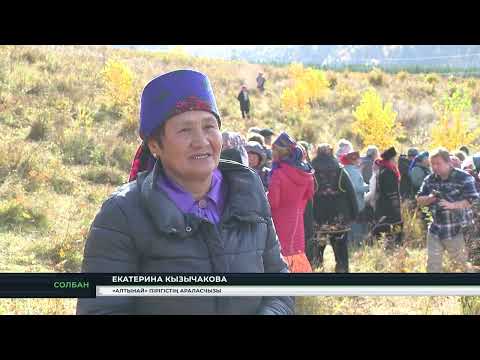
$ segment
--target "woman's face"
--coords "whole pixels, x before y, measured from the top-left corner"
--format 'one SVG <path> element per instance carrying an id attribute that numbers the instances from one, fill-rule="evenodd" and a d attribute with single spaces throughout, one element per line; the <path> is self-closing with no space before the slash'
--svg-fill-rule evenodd
<path id="1" fill-rule="evenodd" d="M 249 167 L 254 168 L 258 167 L 260 163 L 260 158 L 258 154 L 252 152 L 248 152 L 248 155 Z"/>
<path id="2" fill-rule="evenodd" d="M 194 179 L 203 179 L 211 175 L 218 166 L 222 144 L 222 137 L 216 117 L 211 113 L 204 111 L 190 111 L 175 116 L 169 119 L 165 124 L 165 131 L 160 145 L 155 142 L 149 143 L 151 150 L 156 153 L 161 161 L 164 168 L 178 178 L 191 180 Z"/>
<path id="3" fill-rule="evenodd" d="M 279 161 L 281 159 L 281 155 L 279 149 L 275 146 L 273 146 L 272 149 L 272 160 L 275 161 Z"/>

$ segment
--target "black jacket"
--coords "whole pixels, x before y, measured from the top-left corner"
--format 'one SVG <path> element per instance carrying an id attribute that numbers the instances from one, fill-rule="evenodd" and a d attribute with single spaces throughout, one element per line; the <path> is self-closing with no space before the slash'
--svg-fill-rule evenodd
<path id="1" fill-rule="evenodd" d="M 241 108 L 245 109 L 249 109 L 250 105 L 250 102 L 248 93 L 247 92 L 247 97 L 246 101 L 245 98 L 243 95 L 242 91 L 240 91 L 240 92 L 237 97 L 237 98 L 240 103 Z"/>
<path id="2" fill-rule="evenodd" d="M 312 165 L 315 170 L 315 175 L 318 187 L 314 196 L 313 207 L 313 215 L 316 222 L 320 225 L 327 224 L 340 224 L 349 225 L 358 215 L 358 206 L 353 185 L 349 176 L 345 169 L 338 162 L 333 156 L 328 156 L 321 154 L 312 160 Z"/>
<path id="3" fill-rule="evenodd" d="M 399 183 L 393 171 L 390 169 L 383 167 L 379 171 L 377 191 L 379 192 L 376 203 L 375 217 L 378 222 L 383 216 L 387 217 L 380 223 L 387 223 L 391 224 L 401 222 L 401 209 L 400 204 Z"/>
<path id="4" fill-rule="evenodd" d="M 398 165 L 399 171 L 401 175 L 401 178 L 399 186 L 399 193 L 402 199 L 412 199 L 416 196 L 413 190 L 413 186 L 409 176 L 409 166 L 411 161 L 408 159 L 406 155 L 401 155 L 398 160 Z"/>
<path id="5" fill-rule="evenodd" d="M 186 273 L 271 273 L 288 272 L 286 264 L 280 254 L 279 242 L 272 224 L 271 212 L 259 177 L 250 169 L 237 163 L 221 160 L 219 166 L 228 187 L 228 193 L 224 213 L 218 226 L 190 214 L 183 214 L 156 184 L 158 176 L 163 170 L 158 160 L 152 172 L 140 172 L 138 179 L 121 187 L 106 200 L 93 222 L 86 242 L 82 272 L 157 273 Z M 77 314 L 292 314 L 294 303 L 291 297 L 99 297 L 95 299 L 78 299 Z"/>

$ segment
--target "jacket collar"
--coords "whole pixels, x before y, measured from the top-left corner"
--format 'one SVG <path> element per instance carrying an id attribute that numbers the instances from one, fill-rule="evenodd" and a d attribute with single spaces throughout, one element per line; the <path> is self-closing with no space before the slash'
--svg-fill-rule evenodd
<path id="1" fill-rule="evenodd" d="M 221 219 L 221 223 L 228 223 L 234 219 L 245 222 L 265 222 L 267 218 L 272 217 L 262 183 L 255 172 L 247 167 L 235 162 L 221 159 L 218 168 L 222 173 L 227 189 L 224 212 Z M 159 174 L 163 174 L 161 163 L 157 160 L 152 171 L 139 173 L 137 180 L 137 186 L 140 193 L 141 203 L 149 214 L 156 228 L 161 232 L 184 238 L 189 236 L 197 230 L 203 220 L 192 214 L 183 214 L 177 207 L 173 201 L 169 199 L 165 192 L 158 187 L 157 182 Z"/>

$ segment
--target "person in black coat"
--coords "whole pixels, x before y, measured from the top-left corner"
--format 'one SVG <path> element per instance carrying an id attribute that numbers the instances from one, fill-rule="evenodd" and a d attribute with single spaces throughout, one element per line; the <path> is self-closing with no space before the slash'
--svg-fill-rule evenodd
<path id="1" fill-rule="evenodd" d="M 400 174 L 395 162 L 395 158 L 397 154 L 395 148 L 393 146 L 381 154 L 381 159 L 376 161 L 376 164 L 379 168 L 376 190 L 377 191 L 375 211 L 375 217 L 376 223 L 371 234 L 380 237 L 383 233 L 385 237 L 385 248 L 390 249 L 401 244 L 402 238 L 402 230 L 403 226 L 401 212 L 401 206 L 399 188 L 400 178 Z"/>
<path id="2" fill-rule="evenodd" d="M 353 185 L 349 176 L 341 164 L 334 158 L 333 149 L 329 144 L 321 144 L 318 149 L 317 155 L 312 161 L 312 165 L 315 171 L 315 177 L 317 184 L 317 190 L 315 193 L 313 201 L 313 214 L 315 221 L 316 234 L 314 238 L 318 239 L 324 238 L 319 234 L 324 231 L 319 228 L 326 225 L 332 225 L 336 228 L 330 232 L 328 236 L 335 255 L 336 265 L 335 272 L 349 272 L 349 266 L 347 236 L 351 223 L 358 215 L 358 206 Z M 313 253 L 314 257 L 312 263 L 321 265 L 323 262 L 323 254 L 326 246 L 325 242 L 313 241 L 312 248 L 309 253 Z"/>
<path id="3" fill-rule="evenodd" d="M 250 118 L 249 114 L 250 108 L 250 101 L 248 91 L 246 86 L 242 86 L 242 88 L 240 92 L 237 97 L 238 100 L 240 104 L 240 109 L 242 114 L 242 118 L 246 118 L 244 117 Z"/>

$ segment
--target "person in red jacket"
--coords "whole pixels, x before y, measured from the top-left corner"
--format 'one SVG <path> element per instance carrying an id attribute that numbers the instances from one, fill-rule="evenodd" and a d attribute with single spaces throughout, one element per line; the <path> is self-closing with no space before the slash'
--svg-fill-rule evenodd
<path id="1" fill-rule="evenodd" d="M 290 272 L 312 272 L 311 266 L 305 254 L 304 225 L 304 211 L 307 203 L 314 195 L 314 171 L 310 164 L 305 161 L 306 153 L 287 133 L 282 132 L 272 145 L 272 152 L 273 158 L 272 169 L 269 175 L 268 198 L 272 213 L 273 220 L 281 246 L 281 252 L 288 264 Z"/>

